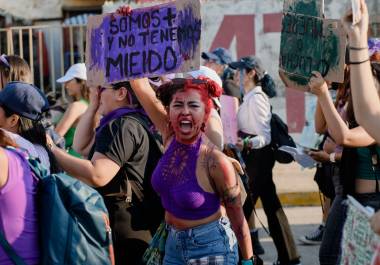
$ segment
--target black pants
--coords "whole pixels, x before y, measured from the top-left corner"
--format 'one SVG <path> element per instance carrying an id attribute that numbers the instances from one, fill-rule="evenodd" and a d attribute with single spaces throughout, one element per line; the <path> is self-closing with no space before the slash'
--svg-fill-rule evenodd
<path id="1" fill-rule="evenodd" d="M 132 229 L 131 224 L 131 215 L 128 210 L 129 204 L 124 201 L 112 202 L 106 201 L 106 205 L 109 212 L 110 220 L 111 227 L 113 236 L 113 242 L 115 257 L 115 265 L 140 265 L 142 257 L 145 251 L 149 245 L 151 238 L 151 234 L 149 231 L 145 230 L 136 231 Z"/>
<path id="2" fill-rule="evenodd" d="M 250 179 L 250 186 L 252 199 L 254 204 L 257 202 L 258 198 L 260 198 L 266 215 L 268 220 L 269 231 L 276 247 L 278 254 L 278 260 L 283 264 L 288 264 L 289 262 L 298 260 L 299 256 L 287 219 L 283 211 L 281 204 L 277 195 L 272 172 L 275 161 L 272 149 L 268 146 L 260 149 L 244 150 L 242 154 L 246 164 L 247 173 Z"/>

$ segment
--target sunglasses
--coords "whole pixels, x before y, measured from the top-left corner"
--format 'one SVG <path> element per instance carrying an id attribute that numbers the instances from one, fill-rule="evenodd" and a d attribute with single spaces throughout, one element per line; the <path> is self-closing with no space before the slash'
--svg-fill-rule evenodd
<path id="1" fill-rule="evenodd" d="M 11 68 L 9 63 L 7 59 L 5 54 L 2 54 L 0 57 L 0 63 L 1 63 L 8 68 Z"/>
<path id="2" fill-rule="evenodd" d="M 192 84 L 198 85 L 203 84 L 207 84 L 207 82 L 206 80 L 190 78 L 173 78 L 169 83 L 169 84 L 171 83 L 177 85 L 183 85 L 188 82 L 190 82 Z"/>
<path id="3" fill-rule="evenodd" d="M 98 87 L 98 93 L 99 95 L 103 93 L 108 87 Z"/>

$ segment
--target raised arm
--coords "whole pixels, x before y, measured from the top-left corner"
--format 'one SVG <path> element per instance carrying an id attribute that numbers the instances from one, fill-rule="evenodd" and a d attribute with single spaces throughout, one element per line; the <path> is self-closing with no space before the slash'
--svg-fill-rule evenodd
<path id="1" fill-rule="evenodd" d="M 143 79 L 130 80 L 130 84 L 138 99 L 157 129 L 161 132 L 164 142 L 170 137 L 171 133 L 168 127 L 168 115 L 166 110 L 162 103 L 158 99 L 155 92 L 152 87 L 151 87 L 147 78 L 141 78 Z"/>
<path id="2" fill-rule="evenodd" d="M 367 146 L 374 143 L 374 139 L 368 135 L 368 134 L 363 128 L 359 127 L 352 129 L 350 129 L 340 116 L 336 109 L 328 91 L 327 85 L 320 73 L 316 72 L 313 72 L 313 76 L 310 81 L 309 85 L 311 89 L 311 92 L 318 96 L 318 100 L 324 115 L 326 122 L 328 128 L 330 133 L 336 144 L 346 146 L 356 147 Z"/>
<path id="3" fill-rule="evenodd" d="M 224 154 L 216 150 L 214 150 L 210 156 L 208 163 L 208 168 L 218 193 L 224 203 L 228 217 L 231 222 L 232 228 L 237 238 L 243 259 L 248 259 L 253 256 L 252 244 L 248 225 L 244 215 L 240 194 L 241 192 L 240 186 L 232 164 Z"/>
<path id="4" fill-rule="evenodd" d="M 327 128 L 326 121 L 322 110 L 320 104 L 318 100 L 317 102 L 316 109 L 314 117 L 315 132 L 319 134 L 323 134 L 326 132 Z"/>
<path id="5" fill-rule="evenodd" d="M 79 119 L 82 114 L 86 111 L 87 107 L 87 105 L 82 102 L 79 101 L 71 103 L 68 108 L 65 112 L 62 118 L 55 128 L 55 130 L 59 135 L 63 137 L 67 132 Z"/>
<path id="6" fill-rule="evenodd" d="M 362 16 L 361 21 L 352 27 L 352 12 L 347 13 L 342 20 L 346 31 L 349 37 L 350 55 L 350 60 L 355 63 L 350 65 L 351 81 L 351 91 L 353 100 L 355 115 L 358 123 L 363 126 L 366 131 L 375 139 L 377 143 L 380 143 L 380 102 L 378 93 L 376 89 L 369 60 L 367 37 L 369 19 L 367 6 L 364 0 L 360 1 Z"/>
<path id="7" fill-rule="evenodd" d="M 98 90 L 95 88 L 90 88 L 90 103 L 86 110 L 80 119 L 76 127 L 73 143 L 73 149 L 82 155 L 87 156 L 90 150 L 90 149 L 94 142 L 95 136 L 95 129 L 99 121 L 100 117 L 98 113 L 99 103 L 99 99 Z"/>

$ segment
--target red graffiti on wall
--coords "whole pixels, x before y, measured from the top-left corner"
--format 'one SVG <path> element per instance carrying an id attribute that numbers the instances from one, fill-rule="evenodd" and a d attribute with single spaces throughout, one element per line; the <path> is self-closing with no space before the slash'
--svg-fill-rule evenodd
<path id="1" fill-rule="evenodd" d="M 218 47 L 230 47 L 230 46 L 235 36 L 236 37 L 237 49 L 237 55 L 239 58 L 245 55 L 255 54 L 255 15 L 225 15 L 218 31 L 211 45 L 210 50 L 212 50 Z"/>
<path id="2" fill-rule="evenodd" d="M 236 36 L 236 53 L 238 58 L 248 55 L 255 54 L 255 44 L 256 40 L 255 23 L 255 15 L 225 15 L 210 48 L 212 50 L 217 47 L 230 47 L 233 40 Z M 291 133 L 301 133 L 305 123 L 305 97 L 303 92 L 299 92 L 293 89 L 286 88 L 286 104 L 287 124 Z M 264 33 L 277 33 L 281 32 L 281 27 L 282 13 L 269 13 L 263 15 L 263 29 Z"/>

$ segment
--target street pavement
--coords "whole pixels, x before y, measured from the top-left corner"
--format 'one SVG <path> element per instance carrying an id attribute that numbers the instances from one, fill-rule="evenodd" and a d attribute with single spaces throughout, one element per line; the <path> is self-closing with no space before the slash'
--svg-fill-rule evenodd
<path id="1" fill-rule="evenodd" d="M 301 244 L 298 238 L 316 229 L 321 222 L 322 216 L 322 211 L 319 197 L 318 188 L 313 179 L 315 169 L 302 169 L 297 163 L 285 164 L 276 163 L 273 173 L 277 191 L 279 195 L 280 199 L 284 206 L 284 210 L 288 218 L 303 265 L 319 265 L 318 259 L 319 245 L 309 246 Z M 260 240 L 265 250 L 265 254 L 261 256 L 266 265 L 271 265 L 277 258 L 277 252 L 272 240 L 261 227 L 260 223 L 256 221 L 257 228 L 259 228 L 259 234 Z M 258 204 L 257 212 L 260 219 L 267 228 L 267 221 L 263 210 Z"/>
<path id="2" fill-rule="evenodd" d="M 322 216 L 322 212 L 321 207 L 286 207 L 284 209 L 289 221 L 301 259 L 302 265 L 318 265 L 319 263 L 318 259 L 319 245 L 310 246 L 302 245 L 298 239 L 299 237 L 309 233 L 310 231 L 314 231 L 319 225 L 321 221 Z M 265 250 L 265 254 L 260 257 L 264 260 L 264 265 L 271 265 L 277 258 L 277 252 L 272 240 L 261 227 L 260 222 L 256 222 L 259 229 L 259 234 L 260 240 Z M 258 216 L 267 229 L 267 223 L 265 215 L 263 209 L 258 209 L 257 212 Z"/>

